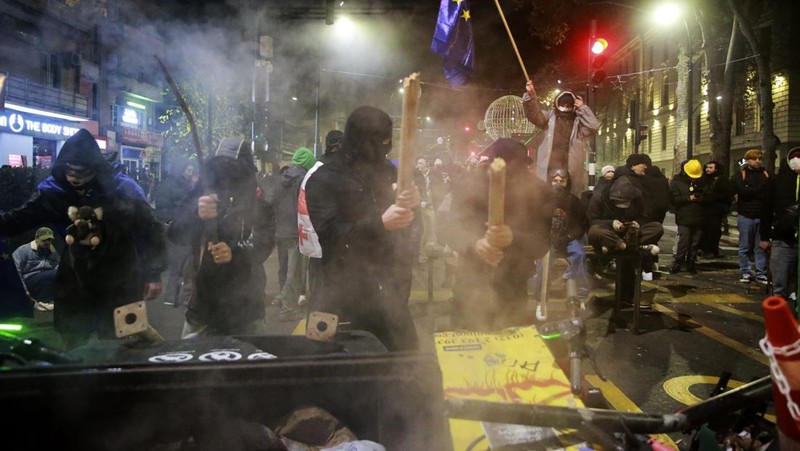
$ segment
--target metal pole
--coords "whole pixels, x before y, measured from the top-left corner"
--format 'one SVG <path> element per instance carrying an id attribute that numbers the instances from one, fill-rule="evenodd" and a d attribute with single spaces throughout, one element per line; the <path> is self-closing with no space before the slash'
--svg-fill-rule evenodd
<path id="1" fill-rule="evenodd" d="M 316 90 L 315 112 L 314 135 L 314 153 L 315 159 L 318 155 L 319 137 L 319 130 L 320 108 L 320 86 L 321 72 L 321 68 L 318 64 Z"/>
<path id="2" fill-rule="evenodd" d="M 691 35 L 688 24 L 685 19 L 683 21 L 686 29 L 687 37 L 687 51 L 688 55 L 687 62 L 688 67 L 687 76 L 687 105 L 688 113 L 687 136 L 687 146 L 686 151 L 687 159 L 691 159 L 693 156 L 693 126 L 694 118 L 693 95 L 693 61 L 692 42 Z"/>
<path id="3" fill-rule="evenodd" d="M 587 44 L 587 73 L 586 96 L 586 105 L 594 111 L 593 99 L 591 95 L 592 59 L 592 55 L 591 48 L 593 39 L 596 37 L 596 20 L 592 19 L 590 22 L 590 29 L 589 38 Z M 588 150 L 588 168 L 589 172 L 588 179 L 588 190 L 593 190 L 596 183 L 596 150 L 596 134 L 593 134 L 590 141 L 590 147 Z"/>

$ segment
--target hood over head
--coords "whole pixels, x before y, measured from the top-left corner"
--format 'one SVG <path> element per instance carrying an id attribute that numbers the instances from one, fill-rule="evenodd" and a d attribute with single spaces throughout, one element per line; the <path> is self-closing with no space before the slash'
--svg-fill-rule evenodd
<path id="1" fill-rule="evenodd" d="M 330 130 L 326 136 L 325 141 L 325 147 L 324 154 L 326 155 L 333 152 L 334 147 L 341 145 L 343 136 L 343 132 L 339 130 Z"/>
<path id="2" fill-rule="evenodd" d="M 354 110 L 348 117 L 340 150 L 353 159 L 358 161 L 371 162 L 381 162 L 392 149 L 392 121 L 388 114 L 378 108 L 367 106 L 363 106 Z"/>
<path id="3" fill-rule="evenodd" d="M 99 180 L 104 181 L 112 176 L 112 166 L 102 154 L 100 149 L 95 139 L 89 131 L 85 129 L 80 129 L 77 133 L 67 139 L 58 154 L 52 170 L 52 176 L 59 182 L 67 183 L 66 178 L 67 165 L 74 166 L 79 166 L 92 171 Z"/>
<path id="4" fill-rule="evenodd" d="M 483 152 L 483 156 L 487 156 L 490 162 L 499 157 L 506 161 L 506 163 L 517 162 L 521 163 L 521 166 L 526 166 L 532 163 L 532 161 L 529 157 L 527 148 L 523 144 L 516 140 L 509 138 L 499 138 L 493 143 Z"/>
<path id="5" fill-rule="evenodd" d="M 315 164 L 316 160 L 312 152 L 308 148 L 304 147 L 300 147 L 294 152 L 292 159 L 292 163 L 301 167 L 307 171 Z"/>

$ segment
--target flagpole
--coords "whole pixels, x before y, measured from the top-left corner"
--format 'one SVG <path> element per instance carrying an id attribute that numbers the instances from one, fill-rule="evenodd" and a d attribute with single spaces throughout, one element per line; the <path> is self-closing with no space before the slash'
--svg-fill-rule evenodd
<path id="1" fill-rule="evenodd" d="M 521 57 L 514 39 L 503 12 L 499 2 L 499 0 L 494 0 L 501 18 L 507 32 L 518 61 L 525 76 L 526 81 L 531 79 L 529 76 Z"/>

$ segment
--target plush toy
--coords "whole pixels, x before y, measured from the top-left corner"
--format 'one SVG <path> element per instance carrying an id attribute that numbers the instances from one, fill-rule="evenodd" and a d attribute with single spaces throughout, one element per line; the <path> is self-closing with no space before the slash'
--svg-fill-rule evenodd
<path id="1" fill-rule="evenodd" d="M 71 206 L 68 209 L 68 216 L 73 223 L 67 227 L 65 241 L 69 246 L 76 242 L 81 245 L 88 246 L 93 249 L 99 245 L 101 241 L 101 236 L 98 222 L 102 221 L 103 209 L 100 207 L 92 209 L 88 206 L 77 207 Z"/>

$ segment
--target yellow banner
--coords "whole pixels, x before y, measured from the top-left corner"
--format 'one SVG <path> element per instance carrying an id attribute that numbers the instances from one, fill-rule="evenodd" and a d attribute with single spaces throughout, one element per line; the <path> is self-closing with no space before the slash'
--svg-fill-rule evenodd
<path id="1" fill-rule="evenodd" d="M 528 326 L 487 333 L 462 331 L 436 333 L 435 338 L 438 359 L 442 374 L 445 397 L 449 399 L 459 398 L 522 404 L 542 404 L 556 406 L 583 407 L 580 399 L 571 393 L 569 380 L 558 365 L 534 326 Z M 454 450 L 480 450 L 525 444 L 531 449 L 579 449 L 587 445 L 569 431 L 557 431 L 552 428 L 512 425 L 452 419 L 450 424 Z"/>

